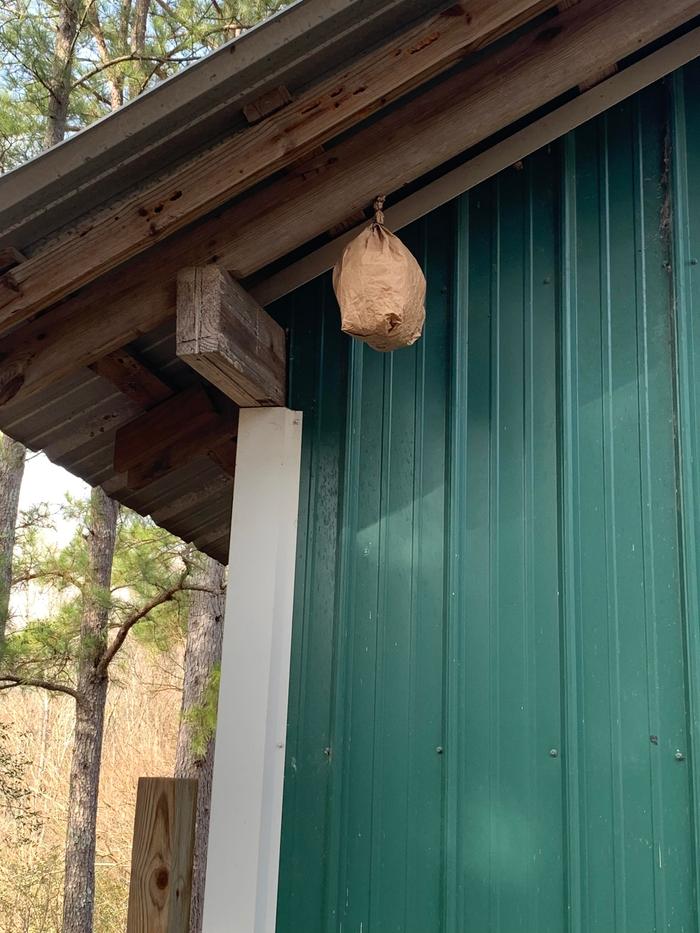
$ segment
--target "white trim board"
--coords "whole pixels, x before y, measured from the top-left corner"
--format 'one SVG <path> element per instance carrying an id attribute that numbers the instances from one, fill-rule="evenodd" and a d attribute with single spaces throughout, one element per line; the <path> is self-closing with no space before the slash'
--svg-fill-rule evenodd
<path id="1" fill-rule="evenodd" d="M 398 230 L 510 166 L 696 58 L 700 55 L 700 26 L 607 79 L 436 180 L 386 210 L 385 223 L 392 230 Z M 363 223 L 264 280 L 249 290 L 263 306 L 270 303 L 332 268 L 346 245 L 367 223 Z"/>
<path id="2" fill-rule="evenodd" d="M 213 781 L 203 925 L 204 933 L 275 933 L 285 753 L 301 450 L 301 413 L 282 408 L 253 408 L 240 410 L 233 503 L 229 567 Z"/>

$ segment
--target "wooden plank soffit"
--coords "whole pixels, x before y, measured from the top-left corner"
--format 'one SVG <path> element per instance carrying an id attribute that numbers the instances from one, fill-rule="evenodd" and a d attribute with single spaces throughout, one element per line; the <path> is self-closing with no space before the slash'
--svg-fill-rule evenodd
<path id="1" fill-rule="evenodd" d="M 114 445 L 114 472 L 123 479 L 116 486 L 133 490 L 141 489 L 175 469 L 185 465 L 200 456 L 222 449 L 222 457 L 227 458 L 231 443 L 235 440 L 237 425 L 236 411 L 232 405 L 225 413 L 217 410 L 205 390 L 198 386 L 175 395 L 118 429 Z M 118 490 L 110 484 L 110 494 L 115 494 Z"/>
<path id="2" fill-rule="evenodd" d="M 286 397 L 286 340 L 284 331 L 244 289 L 225 271 L 214 265 L 181 269 L 177 281 L 176 353 L 179 357 L 241 407 L 270 406 L 284 406 Z"/>
<path id="3" fill-rule="evenodd" d="M 0 331 L 9 329 L 137 253 L 148 248 L 285 166 L 453 64 L 470 48 L 510 23 L 554 5 L 546 0 L 462 0 L 353 62 L 345 71 L 319 83 L 251 127 L 212 148 L 149 186 L 90 216 L 46 244 L 35 255 L 0 278 Z"/>

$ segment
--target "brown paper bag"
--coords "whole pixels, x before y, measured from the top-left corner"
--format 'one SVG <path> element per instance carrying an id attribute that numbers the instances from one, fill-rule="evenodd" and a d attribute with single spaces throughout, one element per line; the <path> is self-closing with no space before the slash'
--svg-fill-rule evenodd
<path id="1" fill-rule="evenodd" d="M 333 286 L 340 306 L 342 331 L 365 342 L 375 350 L 388 351 L 411 345 L 421 336 L 425 315 L 426 282 L 417 261 L 403 243 L 383 225 L 383 214 L 378 208 L 375 220 L 347 245 L 333 271 Z"/>

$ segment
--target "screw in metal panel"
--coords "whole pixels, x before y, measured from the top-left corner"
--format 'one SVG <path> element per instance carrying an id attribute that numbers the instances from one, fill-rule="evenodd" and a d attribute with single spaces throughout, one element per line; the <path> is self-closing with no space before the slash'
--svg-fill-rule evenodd
<path id="1" fill-rule="evenodd" d="M 557 758 L 559 753 L 557 748 L 551 748 L 549 751 L 549 756 L 553 758 Z"/>
<path id="2" fill-rule="evenodd" d="M 323 751 L 324 756 L 329 757 L 330 757 L 331 753 L 331 748 L 329 747 L 325 747 Z"/>
<path id="3" fill-rule="evenodd" d="M 684 754 L 679 750 L 681 749 L 677 749 L 674 755 L 674 758 L 678 761 L 683 761 L 685 758 Z"/>
<path id="4" fill-rule="evenodd" d="M 442 755 L 444 751 L 444 748 L 441 746 L 437 746 L 436 748 L 436 752 L 438 755 Z"/>

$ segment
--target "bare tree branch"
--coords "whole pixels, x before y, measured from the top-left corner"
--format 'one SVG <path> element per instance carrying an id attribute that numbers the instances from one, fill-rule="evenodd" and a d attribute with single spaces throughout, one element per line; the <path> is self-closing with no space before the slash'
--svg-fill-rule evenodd
<path id="1" fill-rule="evenodd" d="M 114 58 L 109 61 L 102 63 L 83 76 L 72 85 L 74 89 L 84 84 L 103 71 L 118 64 L 130 61 L 150 62 L 154 62 L 158 64 L 181 63 L 191 62 L 197 60 L 197 56 L 188 56 L 175 58 L 171 57 L 142 55 L 135 53 L 129 53 Z"/>
<path id="2" fill-rule="evenodd" d="M 79 703 L 81 699 L 77 691 L 72 687 L 58 683 L 41 679 L 33 678 L 21 677 L 4 673 L 0 673 L 0 690 L 10 689 L 16 687 L 20 687 L 24 686 L 41 688 L 54 692 L 59 692 L 71 696 L 75 701 Z"/>

